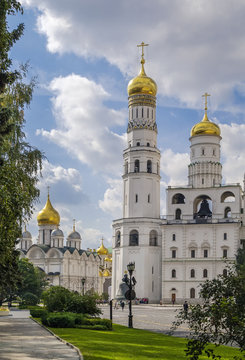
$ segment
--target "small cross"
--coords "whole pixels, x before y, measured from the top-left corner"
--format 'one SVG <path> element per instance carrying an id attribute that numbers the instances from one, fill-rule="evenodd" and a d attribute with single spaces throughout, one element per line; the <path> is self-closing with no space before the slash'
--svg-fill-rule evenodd
<path id="1" fill-rule="evenodd" d="M 49 198 L 50 190 L 50 186 L 47 186 L 48 196 Z"/>
<path id="2" fill-rule="evenodd" d="M 204 92 L 206 93 L 201 96 L 204 97 L 205 97 L 205 113 L 207 110 L 207 97 L 210 96 L 212 96 L 206 92 Z"/>
<path id="3" fill-rule="evenodd" d="M 137 47 L 142 47 L 142 52 L 141 57 L 142 55 L 142 60 L 144 60 L 144 48 L 145 46 L 149 46 L 149 44 L 145 44 L 143 41 L 141 44 L 137 45 Z"/>

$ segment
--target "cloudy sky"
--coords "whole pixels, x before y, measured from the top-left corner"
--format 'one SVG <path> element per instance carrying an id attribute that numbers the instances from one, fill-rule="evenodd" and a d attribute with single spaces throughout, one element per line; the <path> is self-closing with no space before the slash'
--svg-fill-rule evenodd
<path id="1" fill-rule="evenodd" d="M 222 134 L 223 182 L 242 182 L 245 165 L 245 81 L 245 2 L 241 0 L 123 0 L 22 0 L 24 16 L 9 19 L 10 28 L 20 21 L 25 23 L 25 33 L 22 39 L 15 45 L 11 55 L 15 65 L 29 61 L 31 66 L 30 74 L 38 77 L 38 83 L 31 106 L 26 112 L 26 131 L 28 142 L 45 152 L 43 176 L 40 180 L 41 197 L 28 228 L 36 240 L 37 231 L 36 215 L 44 205 L 47 197 L 47 186 L 50 186 L 51 201 L 61 216 L 61 228 L 67 237 L 72 228 L 72 219 L 76 219 L 76 229 L 82 234 L 82 248 L 97 248 L 103 235 L 109 247 L 112 234 L 111 223 L 113 219 L 121 217 L 121 196 L 122 152 L 125 146 L 127 122 L 127 82 L 138 74 L 140 66 L 140 50 L 135 46 L 143 41 L 151 45 L 145 49 L 146 71 L 158 84 L 157 109 L 158 145 L 162 152 L 161 169 L 162 182 L 161 201 L 162 214 L 165 214 L 165 187 L 169 184 L 187 184 L 187 167 L 189 160 L 189 138 L 191 127 L 202 119 L 204 104 L 202 94 L 207 91 L 211 94 L 208 106 L 209 119 L 220 125 Z"/>

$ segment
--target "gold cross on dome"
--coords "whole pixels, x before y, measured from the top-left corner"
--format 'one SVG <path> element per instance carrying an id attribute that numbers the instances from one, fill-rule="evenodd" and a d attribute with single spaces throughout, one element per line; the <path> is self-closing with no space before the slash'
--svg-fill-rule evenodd
<path id="1" fill-rule="evenodd" d="M 142 47 L 142 54 L 141 55 L 143 61 L 144 59 L 144 48 L 145 46 L 149 46 L 149 44 L 145 44 L 143 41 L 141 44 L 137 45 L 137 47 Z"/>
<path id="2" fill-rule="evenodd" d="M 210 96 L 212 96 L 206 92 L 204 92 L 206 93 L 201 96 L 204 97 L 205 97 L 205 113 L 207 110 L 207 97 Z"/>
<path id="3" fill-rule="evenodd" d="M 76 221 L 77 220 L 73 219 L 73 232 L 75 232 L 75 225 Z"/>
<path id="4" fill-rule="evenodd" d="M 47 186 L 48 196 L 49 198 L 50 192 L 50 186 Z"/>

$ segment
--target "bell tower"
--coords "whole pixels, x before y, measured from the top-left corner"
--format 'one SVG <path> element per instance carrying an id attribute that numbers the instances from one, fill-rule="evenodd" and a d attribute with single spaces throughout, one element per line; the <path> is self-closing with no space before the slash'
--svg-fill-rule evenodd
<path id="1" fill-rule="evenodd" d="M 220 141 L 221 139 L 219 126 L 208 119 L 207 112 L 207 97 L 210 96 L 207 92 L 202 96 L 205 97 L 205 112 L 202 121 L 192 127 L 190 140 L 191 144 L 190 149 L 190 164 L 188 168 L 188 184 L 195 188 L 203 188 L 212 187 L 216 185 L 221 185 L 222 179 L 222 166 L 220 162 Z"/>
<path id="2" fill-rule="evenodd" d="M 136 296 L 142 298 L 148 298 L 150 302 L 159 302 L 161 295 L 161 288 L 159 279 L 161 278 L 161 240 L 160 217 L 160 152 L 157 147 L 156 101 L 157 87 L 155 81 L 146 75 L 145 69 L 144 48 L 149 45 L 143 42 L 137 47 L 141 47 L 141 68 L 139 74 L 128 83 L 128 98 L 129 116 L 127 132 L 127 147 L 123 153 L 124 168 L 123 181 L 123 218 L 113 221 L 114 234 L 113 249 L 112 292 L 115 299 L 120 283 L 129 262 L 135 262 L 135 270 L 134 274 L 137 281 L 136 288 Z"/>
<path id="3" fill-rule="evenodd" d="M 141 69 L 139 75 L 128 83 L 128 95 L 129 119 L 127 133 L 127 140 L 128 146 L 123 153 L 124 165 L 123 184 L 124 182 L 123 218 L 140 217 L 160 217 L 160 152 L 157 148 L 156 100 L 157 86 L 154 80 L 146 76 L 144 66 L 145 62 L 144 55 L 144 47 L 149 45 L 142 42 L 139 46 L 142 47 L 141 64 Z"/>

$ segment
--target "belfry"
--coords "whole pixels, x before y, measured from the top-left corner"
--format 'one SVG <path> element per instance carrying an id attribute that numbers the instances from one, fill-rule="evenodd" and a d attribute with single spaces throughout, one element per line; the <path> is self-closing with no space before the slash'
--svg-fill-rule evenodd
<path id="1" fill-rule="evenodd" d="M 199 284 L 208 279 L 212 279 L 227 271 L 225 260 L 233 261 L 238 248 L 245 245 L 245 217 L 244 213 L 245 201 L 244 188 L 239 184 L 222 184 L 221 144 L 221 132 L 219 126 L 208 119 L 207 106 L 208 93 L 204 93 L 205 106 L 203 119 L 192 127 L 190 135 L 190 163 L 188 167 L 188 181 L 186 185 L 176 187 L 167 186 L 166 215 L 160 215 L 160 152 L 157 146 L 156 100 L 157 86 L 154 80 L 147 76 L 145 70 L 144 47 L 148 45 L 143 43 L 139 45 L 142 49 L 140 73 L 128 83 L 128 98 L 129 116 L 127 132 L 127 147 L 123 153 L 124 171 L 123 176 L 123 217 L 113 221 L 113 250 L 112 295 L 115 298 L 128 263 L 135 262 L 135 270 L 134 275 L 137 280 L 135 288 L 137 298 L 146 298 L 153 303 L 182 303 L 186 300 L 193 302 L 198 301 Z"/>

